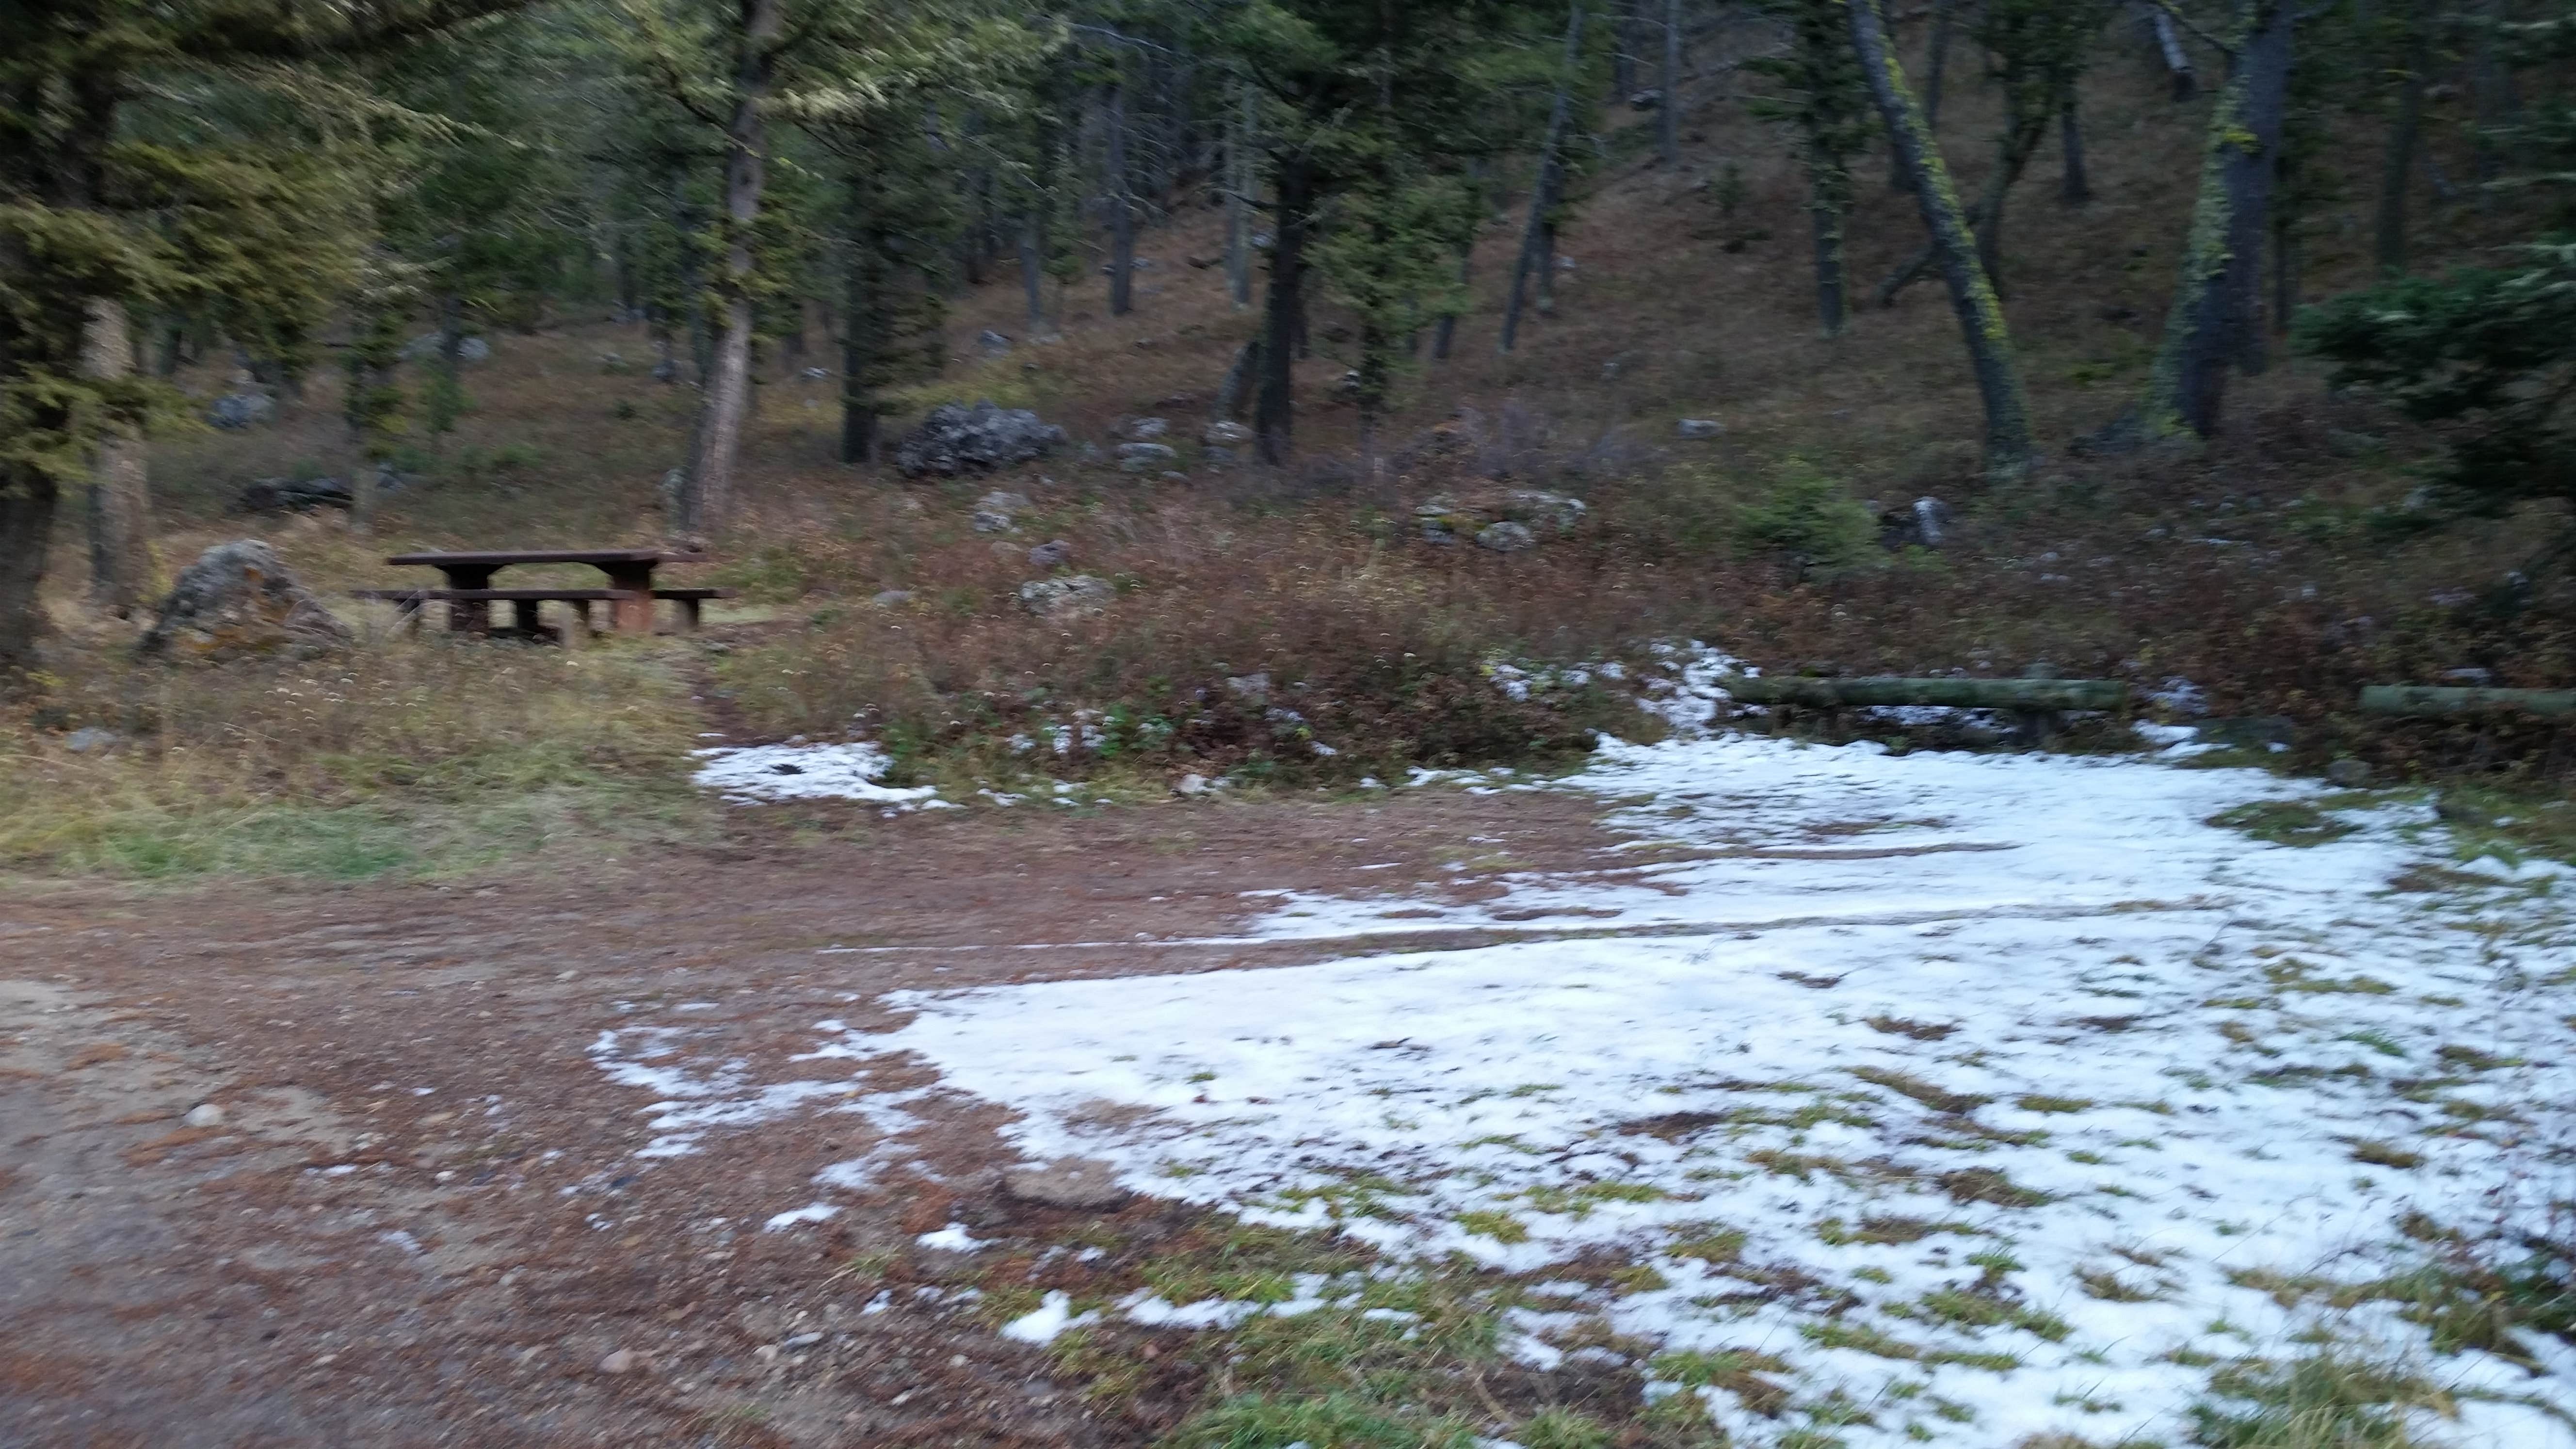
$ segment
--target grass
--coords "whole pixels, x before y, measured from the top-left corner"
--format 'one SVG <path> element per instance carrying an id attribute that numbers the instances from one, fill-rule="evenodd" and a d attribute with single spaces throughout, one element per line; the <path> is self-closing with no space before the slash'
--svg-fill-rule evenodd
<path id="1" fill-rule="evenodd" d="M 2449 1419 L 2457 1412 L 2451 1395 L 2418 1372 L 2407 1367 L 2324 1353 L 2287 1363 L 2251 1359 L 2219 1368 L 2211 1378 L 2212 1397 L 2193 1409 L 2193 1441 L 2212 1449 L 2429 1449 L 2446 1441 L 2416 1428 L 2418 1413 Z"/>

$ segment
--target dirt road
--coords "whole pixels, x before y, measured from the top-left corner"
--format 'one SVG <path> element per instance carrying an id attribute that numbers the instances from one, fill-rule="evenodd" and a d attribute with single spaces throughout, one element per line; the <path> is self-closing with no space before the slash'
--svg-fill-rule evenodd
<path id="1" fill-rule="evenodd" d="M 0 898 L 0 1445 L 1125 1445 L 1152 1437 L 1152 1407 L 1104 1418 L 1047 1376 L 1043 1355 L 994 1335 L 965 1289 L 1098 1222 L 1001 1195 L 995 1108 L 936 1093 L 922 1105 L 921 1173 L 852 1200 L 829 1221 L 764 1230 L 820 1169 L 866 1150 L 877 1132 L 864 1117 L 813 1113 L 713 1127 L 723 1152 L 649 1157 L 651 1094 L 611 1079 L 587 1050 L 606 1033 L 671 1019 L 746 1055 L 809 1042 L 816 1017 L 895 1027 L 876 997 L 890 989 L 1303 959 L 1308 947 L 1156 944 L 1225 934 L 1259 887 L 1360 894 L 1481 853 L 1556 872 L 1604 868 L 1595 801 L 1559 794 L 1424 795 L 1378 804 L 1221 803 L 1076 817 L 1025 812 L 898 819 L 818 844 L 632 859 L 592 874 L 451 885 L 242 886 L 182 891 L 14 884 Z M 1188 1212 L 1140 1198 L 1117 1212 L 1120 1243 L 1187 1229 Z M 953 1221 L 1009 1249 L 969 1266 L 916 1240 Z M 1031 952 L 1031 943 L 1134 941 L 1133 946 Z M 1455 895 L 1473 898 L 1477 872 L 1454 869 Z M 937 949 L 825 953 L 833 945 Z"/>

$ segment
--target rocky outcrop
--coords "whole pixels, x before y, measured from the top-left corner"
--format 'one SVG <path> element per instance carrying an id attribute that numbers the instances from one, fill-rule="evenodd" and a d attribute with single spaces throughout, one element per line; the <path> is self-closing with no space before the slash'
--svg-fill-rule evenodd
<path id="1" fill-rule="evenodd" d="M 298 583 L 266 542 L 240 539 L 208 549 L 182 573 L 137 649 L 143 656 L 211 663 L 264 654 L 312 655 L 349 643 L 352 634 L 313 594 Z"/>
<path id="2" fill-rule="evenodd" d="M 896 463 L 901 472 L 912 477 L 986 474 L 1040 458 L 1067 440 L 1063 429 L 1045 423 L 1029 410 L 1000 408 L 986 400 L 971 408 L 951 403 L 936 408 L 896 446 Z"/>

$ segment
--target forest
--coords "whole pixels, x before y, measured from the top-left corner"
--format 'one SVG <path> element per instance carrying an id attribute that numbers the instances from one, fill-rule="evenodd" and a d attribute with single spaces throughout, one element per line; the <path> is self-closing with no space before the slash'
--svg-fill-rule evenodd
<path id="1" fill-rule="evenodd" d="M 1169 1445 L 1179 1449 L 1875 1449 L 1882 1445 L 2271 1449 L 2576 1444 L 2564 882 L 2576 836 L 2576 5 L 2567 0 L 0 0 L 0 1440 L 14 1442 Z"/>

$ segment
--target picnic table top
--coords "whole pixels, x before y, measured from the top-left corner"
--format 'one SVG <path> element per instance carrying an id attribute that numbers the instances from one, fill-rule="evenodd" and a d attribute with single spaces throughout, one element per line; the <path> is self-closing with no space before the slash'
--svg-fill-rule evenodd
<path id="1" fill-rule="evenodd" d="M 709 556 L 703 553 L 644 548 L 573 549 L 470 552 L 419 552 L 388 556 L 387 564 L 444 567 L 498 567 L 517 564 L 645 564 L 706 562 Z"/>

